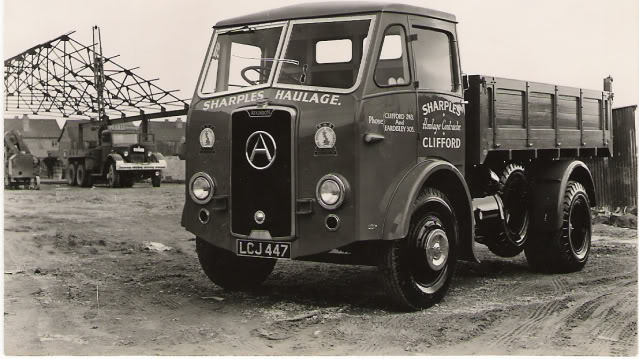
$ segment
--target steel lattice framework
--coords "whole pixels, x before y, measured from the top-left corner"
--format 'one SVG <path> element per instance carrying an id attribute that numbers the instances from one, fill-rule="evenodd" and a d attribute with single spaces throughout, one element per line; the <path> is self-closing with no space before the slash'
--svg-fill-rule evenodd
<path id="1" fill-rule="evenodd" d="M 112 61 L 116 56 L 103 58 L 100 42 L 99 28 L 94 27 L 93 44 L 86 46 L 70 37 L 74 32 L 68 33 L 42 44 L 33 47 L 28 50 L 5 61 L 5 111 L 34 114 L 51 113 L 67 118 L 101 119 L 111 123 L 111 119 L 134 120 L 185 115 L 188 110 L 187 102 L 173 95 L 177 90 L 165 91 L 153 83 L 159 79 L 147 80 L 133 72 L 137 68 L 126 68 Z"/>

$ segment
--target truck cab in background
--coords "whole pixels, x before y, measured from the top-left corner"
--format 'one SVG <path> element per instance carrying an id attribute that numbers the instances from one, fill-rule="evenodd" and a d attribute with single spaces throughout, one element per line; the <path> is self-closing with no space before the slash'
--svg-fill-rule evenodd
<path id="1" fill-rule="evenodd" d="M 400 308 L 413 310 L 435 305 L 448 291 L 458 260 L 476 261 L 475 242 L 485 245 L 498 256 L 511 257 L 524 252 L 533 270 L 556 272 L 580 271 L 589 257 L 591 235 L 590 208 L 595 204 L 594 185 L 588 169 L 577 157 L 609 156 L 612 138 L 610 130 L 611 93 L 578 89 L 478 75 L 465 78 L 462 74 L 454 15 L 414 6 L 380 3 L 320 3 L 295 5 L 217 23 L 188 115 L 186 150 L 187 195 L 181 224 L 197 237 L 196 248 L 202 268 L 213 282 L 228 289 L 247 289 L 259 284 L 270 274 L 277 260 L 289 259 L 379 265 L 389 295 Z"/>
<path id="2" fill-rule="evenodd" d="M 80 124 L 80 134 L 85 128 L 98 131 L 98 141 L 80 141 L 80 148 L 74 149 L 65 154 L 66 175 L 68 184 L 74 186 L 91 187 L 96 180 L 106 181 L 110 187 L 132 187 L 136 181 L 151 177 L 153 187 L 159 187 L 161 183 L 161 171 L 166 168 L 166 162 L 162 154 L 157 152 L 153 135 L 142 132 L 134 125 L 129 123 L 106 125 L 98 129 L 96 125 L 92 123 Z"/>

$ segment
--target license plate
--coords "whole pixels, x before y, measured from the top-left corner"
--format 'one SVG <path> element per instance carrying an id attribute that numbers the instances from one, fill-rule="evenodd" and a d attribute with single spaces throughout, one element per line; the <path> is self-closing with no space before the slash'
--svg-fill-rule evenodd
<path id="1" fill-rule="evenodd" d="M 144 148 L 138 147 L 134 148 L 133 147 L 133 152 L 144 152 Z"/>
<path id="2" fill-rule="evenodd" d="M 286 259 L 290 259 L 290 243 L 284 242 L 261 241 L 238 239 L 237 242 L 237 255 L 242 256 L 271 258 Z"/>

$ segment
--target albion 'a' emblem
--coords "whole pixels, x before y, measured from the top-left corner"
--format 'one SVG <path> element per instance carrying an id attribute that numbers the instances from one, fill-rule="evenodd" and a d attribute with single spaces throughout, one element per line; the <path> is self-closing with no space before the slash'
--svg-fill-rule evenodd
<path id="1" fill-rule="evenodd" d="M 276 144 L 274 139 L 269 133 L 262 131 L 256 131 L 248 137 L 246 144 L 246 149 L 245 151 L 247 160 L 252 167 L 259 170 L 264 170 L 271 166 L 275 159 L 276 155 Z"/>

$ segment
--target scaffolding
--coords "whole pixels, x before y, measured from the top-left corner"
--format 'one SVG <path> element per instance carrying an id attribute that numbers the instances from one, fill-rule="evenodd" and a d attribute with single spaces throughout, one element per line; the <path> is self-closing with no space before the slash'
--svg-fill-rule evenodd
<path id="1" fill-rule="evenodd" d="M 5 111 L 37 115 L 42 114 L 52 114 L 68 118 L 88 119 L 106 124 L 142 120 L 144 128 L 148 119 L 186 115 L 189 107 L 186 101 L 175 96 L 176 90 L 164 90 L 154 84 L 158 79 L 147 80 L 135 73 L 138 68 L 125 68 L 112 60 L 119 56 L 103 57 L 100 37 L 100 30 L 97 26 L 93 28 L 93 44 L 85 45 L 72 38 L 73 32 L 62 35 L 44 43 L 33 47 L 5 61 Z"/>

